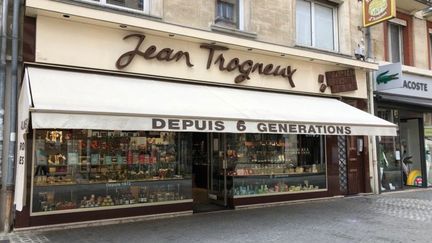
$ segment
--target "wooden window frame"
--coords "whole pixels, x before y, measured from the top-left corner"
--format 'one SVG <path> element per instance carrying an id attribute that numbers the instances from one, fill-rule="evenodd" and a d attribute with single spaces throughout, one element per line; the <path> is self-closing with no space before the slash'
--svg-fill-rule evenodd
<path id="1" fill-rule="evenodd" d="M 403 65 L 412 66 L 414 65 L 413 60 L 413 33 L 412 35 L 413 27 L 413 23 L 412 16 L 409 15 L 404 13 L 398 12 L 397 11 L 396 17 L 399 19 L 406 21 L 406 26 L 404 26 L 403 33 L 403 46 L 402 44 L 403 52 Z M 385 60 L 389 62 L 389 51 L 388 49 L 389 45 L 388 26 L 389 22 L 384 22 L 384 48 Z"/>

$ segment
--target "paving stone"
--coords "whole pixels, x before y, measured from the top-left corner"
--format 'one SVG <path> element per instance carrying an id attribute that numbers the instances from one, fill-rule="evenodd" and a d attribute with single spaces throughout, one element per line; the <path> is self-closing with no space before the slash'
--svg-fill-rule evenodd
<path id="1" fill-rule="evenodd" d="M 427 189 L 406 192 L 318 201 L 270 207 L 241 210 L 231 210 L 215 213 L 209 213 L 166 219 L 158 219 L 149 221 L 71 229 L 21 234 L 10 236 L 11 242 L 40 242 L 126 242 L 130 243 L 137 242 L 247 242 L 335 242 L 431 242 L 430 229 L 432 225 L 432 190 Z"/>

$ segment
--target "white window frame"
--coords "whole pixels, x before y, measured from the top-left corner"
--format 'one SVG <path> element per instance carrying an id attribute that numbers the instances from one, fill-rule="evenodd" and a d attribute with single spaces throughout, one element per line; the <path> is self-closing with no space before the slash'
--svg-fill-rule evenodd
<path id="1" fill-rule="evenodd" d="M 237 18 L 235 22 L 236 28 L 242 31 L 244 31 L 245 26 L 244 15 L 245 17 L 244 8 L 245 4 L 244 3 L 245 0 L 236 0 L 236 4 L 237 10 L 236 12 Z M 218 16 L 217 11 L 218 13 L 217 4 L 218 0 L 216 0 L 216 19 Z M 215 18 L 215 24 L 218 24 L 218 22 Z"/>
<path id="2" fill-rule="evenodd" d="M 401 28 L 406 27 L 402 24 L 398 23 L 394 21 L 392 21 L 388 23 L 389 26 L 387 31 L 388 41 L 387 39 L 388 49 L 388 53 L 389 61 L 391 62 L 395 62 L 393 61 L 392 46 L 393 40 L 391 39 L 390 26 L 391 25 L 397 26 L 398 27 L 398 31 L 399 39 L 398 37 L 399 47 L 400 63 L 403 64 L 404 64 L 404 60 L 403 41 L 403 29 Z"/>
<path id="3" fill-rule="evenodd" d="M 297 44 L 297 45 L 319 49 L 322 49 L 328 51 L 334 51 L 338 53 L 339 49 L 338 20 L 338 7 L 319 2 L 312 0 L 303 0 L 301 1 L 309 2 L 311 7 L 310 12 L 311 10 L 311 46 L 303 44 Z M 316 46 L 315 27 L 315 5 L 317 4 L 332 9 L 333 19 L 333 49 L 326 49 L 320 48 Z M 296 21 L 298 21 L 297 18 Z"/>
<path id="4" fill-rule="evenodd" d="M 139 10 L 140 9 L 136 9 L 125 7 L 120 6 L 113 4 L 107 3 L 107 0 L 99 0 L 95 1 L 91 0 L 81 0 L 82 2 L 86 2 L 98 5 L 105 6 L 115 9 L 122 10 L 130 11 L 147 14 L 148 16 L 150 13 L 150 1 L 152 0 L 143 0 L 143 9 Z"/>

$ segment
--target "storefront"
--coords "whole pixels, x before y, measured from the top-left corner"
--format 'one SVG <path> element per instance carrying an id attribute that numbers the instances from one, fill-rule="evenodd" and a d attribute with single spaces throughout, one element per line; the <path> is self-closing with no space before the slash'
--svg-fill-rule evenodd
<path id="1" fill-rule="evenodd" d="M 398 136 L 394 137 L 379 136 L 378 159 L 379 168 L 381 175 L 381 190 L 384 191 L 401 189 L 405 186 L 413 186 L 426 187 L 432 185 L 432 177 L 430 177 L 431 167 L 431 136 L 430 131 L 431 127 L 432 105 L 432 78 L 427 76 L 423 76 L 416 74 L 412 71 L 403 71 L 401 63 L 380 66 L 376 76 L 376 89 L 375 96 L 377 108 L 377 115 L 382 118 L 398 125 Z"/>
<path id="2" fill-rule="evenodd" d="M 15 201 L 17 209 L 16 227 L 21 227 L 170 213 L 188 213 L 240 207 L 247 205 L 301 199 L 326 197 L 370 191 L 367 135 L 395 136 L 397 126 L 342 102 L 367 103 L 366 70 L 261 52 L 256 53 L 230 45 L 220 45 L 199 39 L 177 39 L 158 35 L 130 33 L 124 30 L 103 27 L 91 29 L 84 24 L 39 16 L 36 37 L 37 51 L 35 62 L 26 66 L 20 101 L 20 142 Z M 100 35 L 110 51 L 100 47 Z M 46 27 L 60 32 L 52 34 Z"/>

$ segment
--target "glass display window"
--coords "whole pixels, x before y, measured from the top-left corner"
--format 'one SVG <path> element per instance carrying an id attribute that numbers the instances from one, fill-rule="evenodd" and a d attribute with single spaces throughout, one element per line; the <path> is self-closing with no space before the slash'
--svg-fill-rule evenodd
<path id="1" fill-rule="evenodd" d="M 381 191 L 394 190 L 402 188 L 407 177 L 407 168 L 405 164 L 402 164 L 402 154 L 400 150 L 400 135 L 395 137 L 391 136 L 384 136 L 378 137 L 378 164 L 380 172 Z M 378 117 L 397 124 L 399 123 L 399 111 L 391 109 L 378 109 Z M 398 132 L 399 135 L 399 129 Z"/>
<path id="2" fill-rule="evenodd" d="M 140 206 L 144 205 L 173 203 L 191 200 L 191 137 L 187 134 L 180 134 L 169 132 L 115 131 L 89 130 L 34 130 L 34 148 L 32 213 L 87 209 L 93 210 L 110 207 Z"/>
<path id="3" fill-rule="evenodd" d="M 432 113 L 425 113 L 424 116 L 424 125 L 425 153 L 425 157 L 427 174 L 427 178 L 428 186 L 432 186 Z"/>
<path id="4" fill-rule="evenodd" d="M 232 179 L 231 195 L 235 197 L 249 196 L 270 195 L 280 193 L 290 193 L 322 190 L 326 190 L 327 186 L 326 175 L 326 166 L 324 148 L 324 136 L 317 135 L 271 134 L 227 134 L 226 151 L 227 154 L 228 174 Z"/>

